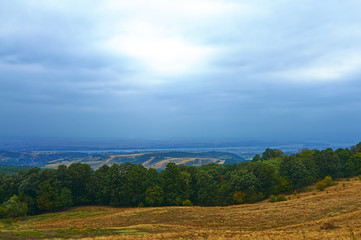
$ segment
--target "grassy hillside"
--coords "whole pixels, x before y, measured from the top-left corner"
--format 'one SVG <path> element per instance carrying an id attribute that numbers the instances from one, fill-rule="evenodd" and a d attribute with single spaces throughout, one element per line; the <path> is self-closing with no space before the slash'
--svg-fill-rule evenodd
<path id="1" fill-rule="evenodd" d="M 339 180 L 337 185 L 328 188 L 324 191 L 316 190 L 314 186 L 308 187 L 302 192 L 289 195 L 287 201 L 273 203 L 265 201 L 254 204 L 248 204 L 225 207 L 174 207 L 140 208 L 83 207 L 75 208 L 68 211 L 41 215 L 20 219 L 13 223 L 2 221 L 0 228 L 0 239 L 39 239 L 55 237 L 64 238 L 97 239 L 229 239 L 348 239 L 361 239 L 361 181 L 357 178 Z"/>

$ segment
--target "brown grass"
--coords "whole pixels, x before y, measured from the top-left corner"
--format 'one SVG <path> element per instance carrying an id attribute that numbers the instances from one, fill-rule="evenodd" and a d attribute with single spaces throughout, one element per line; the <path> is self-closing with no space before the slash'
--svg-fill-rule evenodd
<path id="1" fill-rule="evenodd" d="M 258 203 L 224 207 L 170 207 L 148 208 L 122 208 L 100 207 L 85 207 L 75 208 L 62 213 L 44 214 L 36 217 L 26 222 L 16 222 L 14 230 L 6 230 L 8 235 L 12 231 L 30 231 L 34 230 L 46 232 L 58 229 L 68 229 L 72 228 L 83 229 L 98 229 L 119 230 L 119 233 L 106 236 L 95 236 L 96 240 L 105 239 L 339 239 L 361 239 L 361 181 L 355 178 L 350 181 L 341 180 L 338 185 L 330 187 L 324 191 L 312 190 L 294 195 L 290 195 L 291 199 L 285 202 L 272 203 L 265 201 Z M 81 239 L 95 239 L 80 234 Z M 139 235 L 127 235 L 131 233 L 142 233 Z"/>

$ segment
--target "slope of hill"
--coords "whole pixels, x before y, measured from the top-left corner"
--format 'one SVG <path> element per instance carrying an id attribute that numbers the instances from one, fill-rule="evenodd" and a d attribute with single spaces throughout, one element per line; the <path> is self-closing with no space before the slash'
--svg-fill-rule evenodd
<path id="1" fill-rule="evenodd" d="M 129 162 L 142 165 L 148 168 L 164 169 L 167 163 L 172 162 L 179 164 L 198 166 L 211 163 L 222 164 L 227 164 L 238 163 L 244 161 L 243 158 L 235 154 L 223 152 L 213 152 L 215 151 L 198 153 L 188 152 L 156 152 L 134 153 L 95 153 L 91 154 L 78 152 L 29 152 L 7 151 L 0 151 L 0 165 L 17 166 L 37 166 L 51 168 L 55 168 L 62 164 L 69 166 L 73 163 L 86 163 L 91 165 L 95 170 L 105 164 L 107 165 L 111 165 L 115 163 L 119 164 Z"/>
<path id="2" fill-rule="evenodd" d="M 33 167 L 27 166 L 1 166 L 0 164 L 0 174 L 11 174 L 16 173 L 20 171 L 27 171 Z"/>
<path id="3" fill-rule="evenodd" d="M 225 207 L 174 207 L 140 208 L 83 207 L 74 208 L 68 211 L 41 215 L 22 219 L 12 224 L 3 223 L 0 227 L 0 239 L 40 239 L 53 237 L 66 238 L 95 239 L 212 239 L 346 239 L 361 239 L 361 181 L 357 178 L 339 180 L 336 186 L 330 187 L 323 191 L 319 191 L 312 187 L 307 187 L 304 192 L 288 195 L 289 201 L 272 203 L 265 201 L 254 204 L 248 204 Z"/>

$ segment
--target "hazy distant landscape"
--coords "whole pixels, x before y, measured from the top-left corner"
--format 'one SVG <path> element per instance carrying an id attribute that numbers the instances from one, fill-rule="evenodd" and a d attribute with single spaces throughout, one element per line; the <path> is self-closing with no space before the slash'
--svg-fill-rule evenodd
<path id="1" fill-rule="evenodd" d="M 231 164 L 245 161 L 245 159 L 234 154 L 225 152 L 201 152 L 197 153 L 173 151 L 169 152 L 152 152 L 130 153 L 116 153 L 112 152 L 104 153 L 94 153 L 70 152 L 30 152 L 8 151 L 0 150 L 0 165 L 15 166 L 27 166 L 51 168 L 56 168 L 60 165 L 69 166 L 74 163 L 88 163 L 94 170 L 104 165 L 122 164 L 127 163 L 140 164 L 147 168 L 164 169 L 168 163 L 172 162 L 178 165 L 180 164 L 188 166 L 199 166 L 212 163 L 217 164 Z"/>
<path id="2" fill-rule="evenodd" d="M 325 141 L 257 141 L 217 138 L 158 138 L 152 139 L 142 138 L 137 139 L 97 138 L 35 138 L 29 137 L 25 138 L 9 137 L 0 137 L 0 150 L 10 150 L 32 152 L 122 152 L 133 152 L 138 151 L 142 152 L 149 151 L 186 151 L 193 152 L 218 150 L 221 151 L 232 152 L 240 154 L 244 153 L 251 155 L 258 153 L 262 153 L 266 147 L 281 149 L 286 152 L 296 152 L 302 149 L 324 149 L 329 147 L 333 148 L 346 147 L 350 147 L 355 142 L 339 141 L 340 142 Z"/>
<path id="3" fill-rule="evenodd" d="M 339 143 L 324 143 L 320 142 L 298 143 L 276 143 L 272 144 L 268 143 L 250 142 L 218 139 L 208 140 L 183 139 L 181 140 L 163 140 L 159 139 L 151 140 L 100 140 L 88 139 L 86 140 L 44 139 L 8 140 L 0 140 L 0 165 L 19 166 L 34 166 L 50 168 L 55 168 L 62 164 L 68 166 L 74 163 L 89 163 L 95 170 L 105 164 L 110 166 L 115 163 L 120 164 L 128 162 L 142 165 L 148 168 L 164 169 L 167 163 L 172 162 L 185 165 L 198 166 L 211 163 L 222 164 L 232 164 L 250 160 L 257 154 L 261 154 L 268 147 L 280 149 L 287 154 L 292 154 L 304 149 L 318 149 L 322 150 L 328 148 L 336 149 L 351 146 L 351 144 Z"/>

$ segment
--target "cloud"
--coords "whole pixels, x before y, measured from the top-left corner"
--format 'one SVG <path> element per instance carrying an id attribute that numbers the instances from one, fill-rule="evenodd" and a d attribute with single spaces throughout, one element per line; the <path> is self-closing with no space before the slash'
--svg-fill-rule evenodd
<path id="1" fill-rule="evenodd" d="M 134 58 L 143 63 L 145 68 L 149 68 L 159 73 L 171 74 L 181 74 L 182 72 L 195 71 L 199 70 L 204 62 L 211 57 L 211 53 L 215 51 L 210 47 L 202 46 L 198 46 L 188 42 L 180 37 L 166 37 L 163 30 L 158 29 L 155 26 L 141 22 L 133 22 L 127 24 L 127 33 L 113 38 L 104 42 L 103 46 L 106 50 L 117 53 L 121 55 L 126 55 Z"/>
<path id="2" fill-rule="evenodd" d="M 278 72 L 273 73 L 275 78 L 287 81 L 314 82 L 320 82 L 341 81 L 352 80 L 354 75 L 360 75 L 361 61 L 360 52 L 356 52 L 353 50 L 352 52 L 348 51 L 345 51 L 328 54 L 324 56 L 321 56 L 305 64 L 307 66 L 301 66 L 294 69 L 289 69 Z"/>
<path id="3" fill-rule="evenodd" d="M 19 135 L 86 136 L 131 136 L 146 137 L 201 136 L 252 138 L 329 138 L 328 129 L 341 138 L 356 138 L 361 133 L 356 126 L 361 117 L 357 110 L 361 105 L 359 94 L 361 23 L 359 16 L 360 3 L 356 1 L 341 2 L 334 0 L 326 2 L 294 1 L 200 1 L 115 1 L 102 1 L 4 1 L 0 3 L 0 106 L 2 113 L 0 135 Z M 353 133 L 340 126 L 348 126 L 353 129 Z"/>

